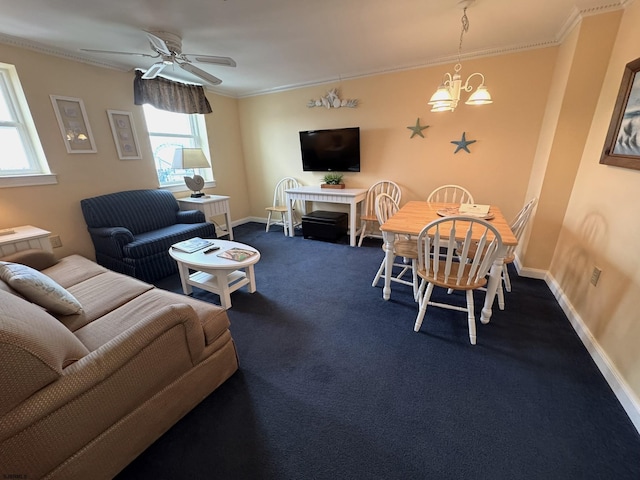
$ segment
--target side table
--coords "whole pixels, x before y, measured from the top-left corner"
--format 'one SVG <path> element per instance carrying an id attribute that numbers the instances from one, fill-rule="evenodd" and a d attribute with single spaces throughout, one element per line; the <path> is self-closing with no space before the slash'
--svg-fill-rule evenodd
<path id="1" fill-rule="evenodd" d="M 40 249 L 52 252 L 52 246 L 49 238 L 50 232 L 30 225 L 10 228 L 15 232 L 4 235 L 0 235 L 0 256 L 4 256 L 28 249 Z"/>
<path id="2" fill-rule="evenodd" d="M 233 233 L 231 223 L 231 219 L 229 203 L 230 196 L 214 195 L 207 195 L 197 198 L 187 197 L 177 199 L 181 210 L 199 210 L 203 212 L 207 221 L 211 221 L 210 218 L 217 215 L 225 214 L 226 229 L 230 240 L 233 240 Z"/>

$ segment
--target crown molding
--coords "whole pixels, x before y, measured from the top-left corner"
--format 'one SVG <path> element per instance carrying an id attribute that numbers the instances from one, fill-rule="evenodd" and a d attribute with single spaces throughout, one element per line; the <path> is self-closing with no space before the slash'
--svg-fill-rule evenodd
<path id="1" fill-rule="evenodd" d="M 337 79 L 333 77 L 308 82 L 292 84 L 240 93 L 230 92 L 226 89 L 222 89 L 211 86 L 203 86 L 207 91 L 230 98 L 245 98 L 329 84 L 338 81 L 351 80 L 385 74 L 405 71 L 451 63 L 463 60 L 502 55 L 536 49 L 559 46 L 580 22 L 585 17 L 625 9 L 635 0 L 613 0 L 603 5 L 585 6 L 581 8 L 576 6 L 566 21 L 562 26 L 555 38 L 534 43 L 506 46 L 469 52 L 458 57 L 458 54 L 432 58 L 419 64 L 391 67 L 344 75 Z M 97 61 L 69 51 L 48 46 L 28 40 L 0 33 L 0 43 L 6 44 L 102 68 L 106 68 L 123 72 L 134 70 L 103 61 Z"/>

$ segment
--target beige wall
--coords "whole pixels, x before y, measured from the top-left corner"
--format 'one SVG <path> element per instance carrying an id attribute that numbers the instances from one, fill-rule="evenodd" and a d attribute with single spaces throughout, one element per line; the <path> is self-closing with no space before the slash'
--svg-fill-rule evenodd
<path id="1" fill-rule="evenodd" d="M 640 18 L 640 4 L 636 2 L 625 11 L 597 103 L 586 140 L 550 270 L 551 274 L 566 296 L 565 300 L 584 324 L 601 349 L 606 360 L 610 362 L 632 389 L 637 406 L 640 395 L 640 351 L 638 347 L 640 336 L 640 255 L 637 248 L 640 237 L 640 225 L 638 221 L 638 206 L 640 202 L 640 171 L 603 165 L 599 162 L 625 64 L 639 57 L 637 46 L 640 42 L 640 32 L 637 28 Z M 598 284 L 595 288 L 589 282 L 594 265 L 603 270 Z"/>
<path id="2" fill-rule="evenodd" d="M 531 233 L 523 262 L 529 268 L 547 270 L 554 252 L 564 216 L 593 116 L 598 97 L 593 93 L 600 91 L 622 13 L 619 11 L 585 18 L 564 43 L 559 56 L 549 101 L 547 105 L 548 112 L 540 137 L 538 149 L 541 155 L 536 156 L 535 174 L 530 177 L 529 195 L 539 197 L 536 214 L 532 220 Z M 544 163 L 544 168 L 537 168 Z"/>
<path id="3" fill-rule="evenodd" d="M 83 198 L 123 190 L 143 188 L 157 188 L 158 184 L 141 107 L 133 105 L 133 73 L 95 67 L 6 45 L 0 45 L 0 62 L 15 64 L 51 170 L 57 175 L 58 185 L 6 188 L 0 189 L 0 228 L 29 224 L 48 230 L 61 237 L 63 247 L 54 251 L 59 257 L 76 252 L 93 259 L 94 252 L 78 202 Z M 249 211 L 244 173 L 236 100 L 210 94 L 209 98 L 215 113 L 206 116 L 214 173 L 219 187 L 205 191 L 209 193 L 232 195 L 231 210 L 234 218 L 243 218 Z M 82 98 L 97 146 L 97 154 L 67 154 L 49 97 L 51 94 Z M 143 159 L 123 161 L 118 159 L 106 112 L 107 108 L 132 112 Z M 187 196 L 187 191 L 175 195 Z"/>
<path id="4" fill-rule="evenodd" d="M 477 202 L 498 204 L 510 219 L 523 205 L 558 49 L 546 48 L 519 53 L 462 62 L 463 78 L 476 71 L 482 71 L 495 103 L 491 105 L 474 107 L 461 104 L 455 112 L 431 113 L 426 102 L 439 84 L 445 72 L 453 71 L 453 64 L 375 76 L 248 98 L 240 99 L 240 119 L 251 200 L 251 215 L 264 218 L 264 207 L 270 204 L 273 186 L 282 176 L 293 176 L 305 184 L 321 184 L 322 173 L 302 172 L 298 134 L 300 130 L 357 126 L 361 129 L 362 169 L 360 173 L 346 173 L 344 179 L 347 187 L 366 187 L 380 179 L 391 179 L 402 185 L 403 201 L 425 198 L 431 190 L 444 183 L 457 183 L 469 188 Z M 360 100 L 358 108 L 327 109 L 306 107 L 308 100 L 323 96 L 331 88 L 337 88 L 341 98 Z M 450 141 L 460 139 L 464 131 L 468 140 L 478 140 L 469 146 L 471 153 L 460 151 L 454 155 L 455 147 Z M 422 125 L 430 125 L 423 133 L 425 138 L 411 136 L 407 126 L 414 125 L 418 117 Z"/>

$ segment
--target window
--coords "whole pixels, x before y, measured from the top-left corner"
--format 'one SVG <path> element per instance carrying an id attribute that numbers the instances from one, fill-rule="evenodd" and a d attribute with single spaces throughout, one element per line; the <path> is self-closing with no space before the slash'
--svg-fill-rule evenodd
<path id="1" fill-rule="evenodd" d="M 0 143 L 3 147 L 3 154 L 0 158 L 0 187 L 35 185 L 57 183 L 49 168 L 15 68 L 13 65 L 0 63 Z"/>
<path id="2" fill-rule="evenodd" d="M 204 178 L 208 186 L 215 186 L 211 168 L 181 170 L 172 168 L 174 154 L 176 147 L 201 148 L 208 158 L 209 154 L 205 123 L 203 115 L 175 113 L 158 109 L 146 103 L 143 108 L 160 187 L 167 187 L 171 190 L 184 190 L 184 176 L 200 175 Z"/>

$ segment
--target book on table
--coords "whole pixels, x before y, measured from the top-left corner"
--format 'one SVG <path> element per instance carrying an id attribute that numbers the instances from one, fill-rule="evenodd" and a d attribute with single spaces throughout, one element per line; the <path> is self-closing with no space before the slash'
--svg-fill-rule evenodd
<path id="1" fill-rule="evenodd" d="M 236 261 L 243 261 L 248 258 L 256 254 L 256 252 L 252 250 L 245 249 L 239 248 L 232 248 L 218 254 L 218 257 L 224 258 Z"/>
<path id="2" fill-rule="evenodd" d="M 187 253 L 192 253 L 199 250 L 203 249 L 213 244 L 212 240 L 203 239 L 199 237 L 195 237 L 190 239 L 173 244 L 171 248 Z"/>

